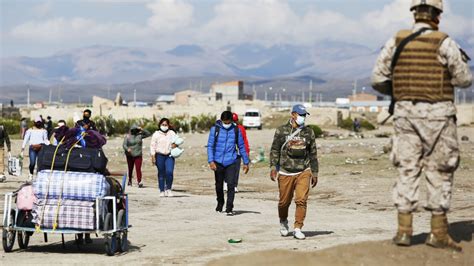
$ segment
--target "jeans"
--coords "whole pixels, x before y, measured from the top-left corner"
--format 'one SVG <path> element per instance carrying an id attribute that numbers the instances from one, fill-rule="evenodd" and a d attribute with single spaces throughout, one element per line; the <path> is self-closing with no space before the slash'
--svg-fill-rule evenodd
<path id="1" fill-rule="evenodd" d="M 141 168 L 142 164 L 142 156 L 138 156 L 134 157 L 126 155 L 127 160 L 129 177 L 129 181 L 131 184 L 132 180 L 133 172 L 134 165 L 136 170 L 137 176 L 137 182 L 141 184 L 142 174 Z"/>
<path id="2" fill-rule="evenodd" d="M 34 172 L 35 167 L 37 158 L 39 151 L 37 151 L 33 150 L 32 146 L 30 144 L 29 151 L 29 170 L 30 174 L 33 174 Z"/>
<path id="3" fill-rule="evenodd" d="M 168 155 L 156 154 L 155 159 L 156 157 L 156 165 L 158 169 L 158 180 L 160 192 L 164 192 L 166 190 L 172 190 L 173 176 L 175 162 L 175 158 L 172 157 Z"/>
<path id="4" fill-rule="evenodd" d="M 235 193 L 236 165 L 235 163 L 225 167 L 222 164 L 216 163 L 217 168 L 215 172 L 215 186 L 217 198 L 218 208 L 216 209 L 221 210 L 225 203 L 224 196 L 223 183 L 226 182 L 228 187 L 227 194 L 226 212 L 229 212 L 233 210 L 234 205 L 233 205 Z"/>

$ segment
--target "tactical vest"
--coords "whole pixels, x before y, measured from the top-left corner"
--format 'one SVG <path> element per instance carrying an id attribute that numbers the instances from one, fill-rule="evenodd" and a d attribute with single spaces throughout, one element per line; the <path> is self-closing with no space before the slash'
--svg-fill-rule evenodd
<path id="1" fill-rule="evenodd" d="M 419 36 L 407 44 L 402 52 L 393 72 L 393 90 L 394 96 L 397 101 L 401 101 L 405 100 L 412 101 L 425 101 L 433 103 L 443 101 L 454 101 L 454 88 L 451 84 L 451 76 L 447 67 L 442 65 L 438 59 L 439 49 L 442 43 L 448 36 L 441 32 L 435 31 L 430 33 Z M 397 48 L 401 41 L 413 33 L 409 30 L 402 30 L 396 36 L 396 42 Z"/>

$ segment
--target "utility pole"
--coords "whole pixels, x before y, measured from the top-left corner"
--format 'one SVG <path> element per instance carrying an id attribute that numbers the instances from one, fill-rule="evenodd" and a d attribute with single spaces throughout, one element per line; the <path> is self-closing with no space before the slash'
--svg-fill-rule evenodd
<path id="1" fill-rule="evenodd" d="M 29 83 L 27 83 L 27 106 L 29 109 L 30 105 L 30 92 Z"/>
<path id="2" fill-rule="evenodd" d="M 48 103 L 51 104 L 52 100 L 52 90 L 50 87 L 49 94 L 49 98 Z"/>
<path id="3" fill-rule="evenodd" d="M 311 105 L 312 101 L 312 86 L 313 88 L 312 82 L 312 78 L 310 81 L 309 96 L 309 102 Z"/>
<path id="4" fill-rule="evenodd" d="M 136 89 L 134 89 L 134 93 L 133 97 L 134 101 L 134 106 L 136 107 L 137 106 L 136 99 Z"/>
<path id="5" fill-rule="evenodd" d="M 302 95 L 302 101 L 304 104 L 305 100 L 305 93 L 303 88 Z"/>
<path id="6" fill-rule="evenodd" d="M 356 78 L 353 84 L 353 95 L 354 97 L 357 93 L 357 80 Z"/>

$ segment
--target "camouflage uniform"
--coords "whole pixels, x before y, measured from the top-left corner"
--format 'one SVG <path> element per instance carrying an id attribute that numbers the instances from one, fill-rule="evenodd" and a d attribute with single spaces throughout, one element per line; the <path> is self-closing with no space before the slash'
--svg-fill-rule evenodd
<path id="1" fill-rule="evenodd" d="M 318 177 L 318 165 L 316 139 L 314 132 L 310 127 L 302 127 L 300 132 L 290 139 L 289 138 L 297 129 L 292 126 L 290 121 L 288 124 L 281 126 L 276 130 L 271 148 L 270 159 L 270 165 L 273 170 L 279 170 L 278 180 L 280 197 L 278 206 L 280 221 L 286 220 L 288 215 L 288 210 L 294 193 L 296 207 L 294 227 L 301 229 L 306 215 L 306 209 L 312 175 Z"/>
<path id="2" fill-rule="evenodd" d="M 456 109 L 452 101 L 445 101 L 433 103 L 410 101 L 400 101 L 395 104 L 394 121 L 395 134 L 393 138 L 393 147 L 391 155 L 391 160 L 398 170 L 400 176 L 393 189 L 393 199 L 400 213 L 409 213 L 416 209 L 419 196 L 419 178 L 423 169 L 426 175 L 428 190 L 428 200 L 425 207 L 435 213 L 444 213 L 449 209 L 450 205 L 453 175 L 459 164 L 459 152 L 456 128 Z M 438 60 L 442 65 L 447 67 L 451 78 L 451 85 L 465 88 L 471 86 L 472 76 L 467 62 L 468 58 L 454 41 L 448 37 L 442 43 L 439 49 Z M 387 42 L 378 59 L 372 75 L 373 88 L 387 95 L 386 81 L 392 79 L 391 61 L 396 48 L 396 41 L 394 37 Z M 432 27 L 428 24 L 416 23 L 413 29 L 413 33 L 421 28 Z M 433 30 L 428 30 L 422 34 L 429 34 Z"/>

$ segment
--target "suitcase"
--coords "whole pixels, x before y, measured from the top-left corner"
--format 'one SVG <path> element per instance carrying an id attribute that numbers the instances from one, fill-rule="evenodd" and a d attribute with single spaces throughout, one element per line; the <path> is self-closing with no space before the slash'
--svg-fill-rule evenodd
<path id="1" fill-rule="evenodd" d="M 18 157 L 13 157 L 13 156 L 8 159 L 8 171 L 9 175 L 17 176 L 21 176 L 22 172 L 22 159 L 21 159 Z"/>
<path id="2" fill-rule="evenodd" d="M 33 187 L 35 195 L 39 200 L 43 200 L 47 195 L 47 199 L 57 199 L 61 197 L 64 199 L 75 200 L 95 201 L 97 197 L 103 197 L 108 195 L 110 190 L 110 186 L 106 179 L 103 175 L 94 173 L 73 172 L 55 171 L 43 170 L 38 173 L 36 178 L 33 183 Z"/>
<path id="3" fill-rule="evenodd" d="M 69 171 L 99 173 L 105 173 L 108 160 L 101 149 L 85 148 L 73 148 L 70 154 L 67 169 Z M 52 163 L 56 146 L 52 145 L 44 145 L 38 155 L 38 170 L 50 170 Z M 53 170 L 59 170 L 64 171 L 69 150 L 59 147 L 58 151 L 57 151 Z"/>

